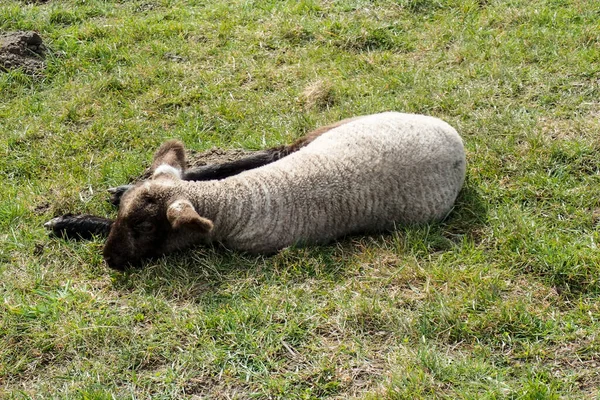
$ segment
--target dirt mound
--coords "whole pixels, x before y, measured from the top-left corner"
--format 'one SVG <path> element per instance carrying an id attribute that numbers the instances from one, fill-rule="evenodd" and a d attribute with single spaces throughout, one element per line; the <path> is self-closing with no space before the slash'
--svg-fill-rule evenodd
<path id="1" fill-rule="evenodd" d="M 42 41 L 42 39 L 36 32 L 30 31 L 24 31 L 20 32 L 11 32 L 0 34 L 0 70 L 5 72 L 12 69 L 20 68 L 26 73 L 32 75 L 39 75 L 45 67 L 44 61 L 46 52 L 46 48 Z"/>
<path id="2" fill-rule="evenodd" d="M 231 149 L 225 150 L 217 148 L 215 148 L 202 152 L 191 151 L 187 154 L 188 168 L 201 166 L 211 164 L 217 164 L 234 161 L 240 159 L 253 153 L 252 151 L 241 149 Z"/>

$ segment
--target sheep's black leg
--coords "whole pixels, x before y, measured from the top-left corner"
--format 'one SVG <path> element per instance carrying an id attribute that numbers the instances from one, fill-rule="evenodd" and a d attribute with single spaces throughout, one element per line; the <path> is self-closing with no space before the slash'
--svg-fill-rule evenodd
<path id="1" fill-rule="evenodd" d="M 260 167 L 276 161 L 293 153 L 304 147 L 326 132 L 361 117 L 347 119 L 316 129 L 290 145 L 277 147 L 261 151 L 256 152 L 246 157 L 230 162 L 219 164 L 208 165 L 191 169 L 184 172 L 183 179 L 194 181 L 221 179 L 238 174 L 242 172 Z"/>
<path id="2" fill-rule="evenodd" d="M 220 164 L 214 164 L 197 167 L 186 170 L 183 175 L 183 180 L 196 181 L 200 181 L 222 179 L 238 174 L 242 172 L 260 167 L 278 160 L 288 154 L 284 148 L 275 148 L 270 150 L 259 151 L 246 157 L 233 161 Z"/>
<path id="3" fill-rule="evenodd" d="M 107 237 L 110 231 L 113 221 L 106 218 L 89 215 L 77 215 L 67 214 L 52 219 L 44 224 L 44 227 L 51 231 L 52 234 L 59 237 L 74 239 L 91 239 L 96 236 L 101 237 Z"/>

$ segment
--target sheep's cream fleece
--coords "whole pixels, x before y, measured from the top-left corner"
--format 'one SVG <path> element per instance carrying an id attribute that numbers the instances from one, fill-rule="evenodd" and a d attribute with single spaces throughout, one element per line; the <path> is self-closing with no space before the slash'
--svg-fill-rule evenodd
<path id="1" fill-rule="evenodd" d="M 450 125 L 434 117 L 392 112 L 363 117 L 328 131 L 300 150 L 276 162 L 220 181 L 198 182 L 176 181 L 177 193 L 181 190 L 194 206 L 198 214 L 213 221 L 214 225 L 209 240 L 219 241 L 229 248 L 254 252 L 270 252 L 299 243 L 315 243 L 324 242 L 349 234 L 393 229 L 398 224 L 414 224 L 442 219 L 449 213 L 464 182 L 466 163 L 462 139 Z"/>

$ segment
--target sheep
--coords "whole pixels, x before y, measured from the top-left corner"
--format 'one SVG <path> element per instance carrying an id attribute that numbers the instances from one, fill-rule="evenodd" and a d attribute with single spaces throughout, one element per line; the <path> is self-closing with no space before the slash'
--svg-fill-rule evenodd
<path id="1" fill-rule="evenodd" d="M 140 183 L 123 195 L 117 218 L 114 222 L 103 250 L 104 258 L 109 267 L 121 270 L 146 258 L 165 254 L 199 244 L 218 242 L 230 249 L 252 253 L 272 253 L 289 246 L 328 242 L 346 235 L 392 230 L 399 224 L 419 224 L 444 219 L 451 210 L 465 179 L 466 159 L 462 140 L 454 128 L 435 117 L 394 112 L 359 117 L 323 133 L 301 149 L 275 162 L 220 180 L 194 182 L 181 180 L 185 164 L 183 143 L 174 140 L 164 143 L 154 156 L 152 180 Z"/>
<path id="2" fill-rule="evenodd" d="M 244 171 L 256 168 L 278 160 L 300 149 L 325 132 L 356 119 L 348 118 L 316 129 L 289 145 L 280 146 L 256 152 L 240 159 L 219 164 L 211 164 L 194 168 L 184 171 L 181 179 L 186 180 L 199 181 L 221 179 L 238 174 Z M 114 221 L 110 219 L 87 214 L 76 215 L 68 214 L 58 216 L 45 223 L 44 227 L 50 231 L 52 235 L 72 239 L 90 239 L 94 237 L 107 237 Z M 111 196 L 109 200 L 113 205 L 118 206 L 121 198 L 126 191 L 136 186 L 134 185 L 122 185 L 107 189 Z"/>

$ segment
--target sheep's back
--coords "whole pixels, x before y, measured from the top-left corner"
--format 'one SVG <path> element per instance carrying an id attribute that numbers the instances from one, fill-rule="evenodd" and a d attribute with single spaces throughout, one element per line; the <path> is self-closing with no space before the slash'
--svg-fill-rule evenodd
<path id="1" fill-rule="evenodd" d="M 233 246 L 256 251 L 270 251 L 299 242 L 323 242 L 347 234 L 391 229 L 397 224 L 421 223 L 443 218 L 451 209 L 464 180 L 465 170 L 465 158 L 462 140 L 453 128 L 441 120 L 431 117 L 391 112 L 364 117 L 327 132 L 299 151 L 274 163 L 234 177 L 237 185 L 242 184 L 251 192 L 253 208 L 248 216 L 246 227 L 235 235 Z"/>

